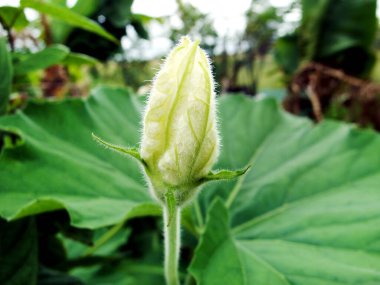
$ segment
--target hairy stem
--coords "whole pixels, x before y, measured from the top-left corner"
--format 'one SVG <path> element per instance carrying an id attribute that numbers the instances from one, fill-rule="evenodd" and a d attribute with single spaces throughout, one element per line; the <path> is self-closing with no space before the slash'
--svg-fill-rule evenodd
<path id="1" fill-rule="evenodd" d="M 175 211 L 170 211 L 168 207 L 165 207 L 164 212 L 164 228 L 165 250 L 165 276 L 167 285 L 179 285 L 178 268 L 180 245 L 180 208 L 176 206 Z M 168 216 L 173 215 L 170 217 Z"/>

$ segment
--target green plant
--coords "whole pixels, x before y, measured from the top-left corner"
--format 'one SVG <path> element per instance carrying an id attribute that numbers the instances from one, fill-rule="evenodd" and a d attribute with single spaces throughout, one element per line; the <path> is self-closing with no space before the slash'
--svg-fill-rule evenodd
<path id="1" fill-rule="evenodd" d="M 283 112 L 273 99 L 256 100 L 241 96 L 229 96 L 219 98 L 219 122 L 222 148 L 216 168 L 238 168 L 251 163 L 254 167 L 236 181 L 206 184 L 197 199 L 182 210 L 183 252 L 179 268 L 182 281 L 188 272 L 202 285 L 217 284 L 224 281 L 234 285 L 258 283 L 279 285 L 288 284 L 359 284 L 371 285 L 380 282 L 378 234 L 380 163 L 378 152 L 380 145 L 380 135 L 368 130 L 360 130 L 353 126 L 327 120 L 316 126 L 308 120 L 294 117 Z M 144 108 L 144 100 L 120 88 L 98 87 L 87 100 L 73 99 L 60 102 L 30 102 L 25 111 L 0 118 L 2 149 L 0 160 L 0 215 L 10 222 L 0 232 L 8 235 L 7 240 L 15 240 L 24 251 L 0 252 L 1 263 L 12 261 L 17 266 L 0 272 L 2 279 L 10 276 L 21 278 L 19 284 L 36 284 L 38 268 L 42 266 L 77 277 L 86 284 L 163 284 L 161 265 L 160 219 L 161 209 L 148 194 L 137 163 L 127 160 L 116 153 L 103 151 L 91 140 L 91 131 L 118 144 L 138 145 L 140 137 L 140 116 Z M 94 238 L 78 239 L 78 229 L 91 229 L 95 234 Z M 51 219 L 38 228 L 31 222 L 25 222 L 28 217 L 41 223 L 42 213 Z M 116 238 L 119 232 L 123 236 L 127 231 L 131 231 L 129 238 Z M 17 227 L 21 227 L 28 238 L 22 239 Z M 59 247 L 66 248 L 62 254 L 55 254 Z M 22 256 L 30 256 L 27 261 L 21 263 Z M 53 260 L 42 259 L 42 252 Z M 47 244 L 46 237 L 55 242 Z M 31 223 L 27 227 L 17 223 Z M 103 239 L 111 235 L 117 239 Z M 65 277 L 56 278 L 56 284 Z M 56 224 L 55 230 L 47 230 Z"/>
<path id="2" fill-rule="evenodd" d="M 180 231 L 181 209 L 196 197 L 199 190 L 206 182 L 227 179 L 232 179 L 244 174 L 248 169 L 235 171 L 221 170 L 215 173 L 211 171 L 219 152 L 219 142 L 217 127 L 214 85 L 206 53 L 198 47 L 199 42 L 192 43 L 189 38 L 184 37 L 178 45 L 171 52 L 155 80 L 144 116 L 143 134 L 140 151 L 130 148 L 125 148 L 108 143 L 94 135 L 96 140 L 107 147 L 120 153 L 129 155 L 140 162 L 152 194 L 163 207 L 165 247 L 165 276 L 168 285 L 179 285 L 178 266 L 180 243 Z"/>
<path id="3" fill-rule="evenodd" d="M 166 275 L 175 283 L 179 281 L 187 285 L 210 285 L 219 284 L 242 285 L 260 284 L 267 285 L 327 285 L 350 284 L 376 285 L 380 283 L 380 247 L 379 243 L 380 201 L 380 135 L 370 130 L 360 130 L 355 126 L 327 120 L 317 125 L 308 120 L 285 113 L 274 99 L 255 99 L 236 94 L 225 95 L 218 97 L 218 141 L 214 127 L 211 142 L 219 141 L 221 148 L 215 169 L 238 169 L 248 165 L 254 166 L 237 179 L 218 182 L 218 178 L 233 177 L 241 173 L 203 173 L 190 179 L 198 183 L 201 177 L 214 181 L 195 191 L 175 172 L 170 172 L 171 161 L 162 169 L 156 165 L 166 155 L 159 150 L 154 158 L 139 152 L 116 145 L 137 146 L 141 141 L 141 117 L 148 117 L 144 129 L 154 122 L 156 98 L 148 102 L 127 89 L 104 86 L 93 88 L 88 98 L 65 98 L 61 100 L 31 99 L 24 109 L 12 109 L 8 99 L 12 84 L 18 84 L 21 78 L 56 63 L 64 64 L 92 61 L 87 56 L 70 53 L 65 46 L 54 44 L 34 54 L 22 54 L 11 50 L 3 37 L 0 42 L 0 109 L 9 111 L 0 117 L 0 284 L 9 285 L 105 285 L 162 285 L 165 281 L 165 272 L 162 265 L 163 240 L 162 228 L 171 229 L 177 235 L 178 201 L 182 204 L 184 196 L 175 197 L 182 190 L 195 196 L 181 207 L 181 256 L 176 273 L 177 250 L 173 250 Z M 206 60 L 196 44 L 188 42 L 180 50 L 190 52 L 185 57 L 177 48 L 172 62 L 169 58 L 156 79 L 152 97 L 164 89 L 166 95 L 180 94 L 182 99 L 201 93 L 201 99 L 209 98 L 212 82 Z M 186 138 L 186 142 L 196 142 L 198 132 L 192 131 L 205 126 L 203 105 L 196 104 L 194 108 L 197 113 L 185 135 L 173 139 Z M 92 132 L 117 144 L 107 146 L 131 153 L 137 160 L 128 160 L 116 153 L 101 149 L 91 138 Z M 9 28 L 14 21 L 8 15 L 22 15 L 22 9 L 1 9 L 0 16 Z M 155 181 L 154 197 L 147 190 L 146 180 L 141 174 L 141 167 L 151 171 L 149 181 Z M 178 92 L 174 92 L 177 77 L 183 78 L 185 88 Z M 164 178 L 179 189 L 160 188 Z M 148 144 L 156 151 L 161 142 L 161 135 L 158 143 Z M 25 24 L 21 16 L 17 22 L 17 30 Z M 188 66 L 179 64 L 178 59 L 183 59 Z M 159 120 L 160 129 L 168 124 Z M 175 116 L 173 121 L 177 124 L 181 116 Z M 192 63 L 199 67 L 190 72 Z M 162 113 L 171 114 L 165 107 Z M 189 105 L 177 103 L 184 108 Z"/>

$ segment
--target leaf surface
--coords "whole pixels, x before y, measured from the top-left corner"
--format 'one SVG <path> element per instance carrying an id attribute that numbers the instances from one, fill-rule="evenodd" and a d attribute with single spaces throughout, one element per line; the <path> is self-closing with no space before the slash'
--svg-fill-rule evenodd
<path id="1" fill-rule="evenodd" d="M 287 115 L 271 100 L 252 100 L 241 97 L 224 97 L 220 105 L 222 142 L 223 148 L 218 168 L 234 169 L 253 164 L 252 168 L 235 182 L 214 184 L 204 188 L 199 200 L 204 210 L 213 207 L 208 216 L 208 222 L 190 269 L 200 285 L 218 284 L 227 279 L 229 284 L 244 285 L 252 284 L 263 285 L 322 285 L 355 284 L 373 285 L 380 283 L 380 230 L 377 226 L 380 222 L 380 154 L 380 136 L 371 131 L 359 130 L 352 126 L 329 121 L 314 126 L 307 120 Z M 224 202 L 214 202 L 218 195 Z"/>
<path id="2" fill-rule="evenodd" d="M 315 126 L 308 120 L 294 117 L 283 112 L 273 99 L 255 100 L 240 96 L 225 96 L 220 100 L 219 109 L 223 150 L 216 169 L 239 169 L 252 165 L 246 174 L 233 181 L 212 182 L 203 189 L 199 198 L 201 209 L 209 209 L 206 226 L 190 269 L 200 285 L 227 283 L 233 285 L 301 285 L 380 284 L 380 207 L 380 154 L 380 136 L 374 132 L 335 122 L 327 121 Z M 92 132 L 118 145 L 135 147 L 138 143 L 140 118 L 143 107 L 142 101 L 122 90 L 102 87 L 96 90 L 88 100 L 71 100 L 62 102 L 33 103 L 23 112 L 0 118 L 0 129 L 18 135 L 21 141 L 17 145 L 7 144 L 0 158 L 0 178 L 3 186 L 0 191 L 0 214 L 9 219 L 66 207 L 74 226 L 94 228 L 117 223 L 126 217 L 159 214 L 159 206 L 151 208 L 152 203 L 136 162 L 103 149 L 91 139 Z"/>
<path id="3" fill-rule="evenodd" d="M 73 226 L 93 228 L 114 224 L 125 218 L 144 215 L 160 215 L 160 207 L 151 199 L 139 168 L 136 162 L 102 147 L 92 139 L 91 133 L 95 132 L 113 142 L 127 146 L 138 145 L 140 118 L 143 105 L 138 98 L 122 90 L 110 88 L 98 88 L 88 100 L 70 100 L 59 102 L 31 102 L 26 111 L 0 118 L 0 129 L 18 135 L 21 141 L 18 145 L 5 147 L 0 157 L 0 179 L 3 185 L 0 190 L 0 215 L 8 219 L 13 219 L 33 214 L 65 208 L 69 213 Z"/>

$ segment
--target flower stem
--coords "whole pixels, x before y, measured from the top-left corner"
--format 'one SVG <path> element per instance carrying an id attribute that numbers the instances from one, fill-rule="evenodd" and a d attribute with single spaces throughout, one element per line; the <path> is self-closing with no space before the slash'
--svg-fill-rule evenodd
<path id="1" fill-rule="evenodd" d="M 167 205 L 164 210 L 164 228 L 165 250 L 165 276 L 167 285 L 179 285 L 178 270 L 178 266 L 180 246 L 180 208 L 176 206 L 174 210 L 170 211 Z"/>

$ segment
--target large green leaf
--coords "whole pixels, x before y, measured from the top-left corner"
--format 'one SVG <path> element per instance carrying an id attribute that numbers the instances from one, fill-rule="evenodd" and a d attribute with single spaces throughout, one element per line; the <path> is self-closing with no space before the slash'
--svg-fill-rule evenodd
<path id="1" fill-rule="evenodd" d="M 31 102 L 26 111 L 0 118 L 0 130 L 19 135 L 21 142 L 15 146 L 9 146 L 4 149 L 0 157 L 0 215 L 8 220 L 37 213 L 64 208 L 68 210 L 73 226 L 93 228 L 117 223 L 127 217 L 143 215 L 160 214 L 159 208 L 150 197 L 148 191 L 136 162 L 104 149 L 92 140 L 91 133 L 93 132 L 113 142 L 125 145 L 137 145 L 140 136 L 139 131 L 142 103 L 135 97 L 122 90 L 107 88 L 98 88 L 88 100 L 69 100 L 61 102 Z"/>
<path id="2" fill-rule="evenodd" d="M 7 39 L 4 37 L 0 37 L 0 93 L 0 115 L 6 112 L 9 98 L 11 91 L 13 74 L 13 70 L 10 53 L 7 47 Z"/>
<path id="3" fill-rule="evenodd" d="M 24 56 L 22 60 L 14 64 L 14 71 L 15 75 L 23 75 L 28 73 L 34 71 L 46 68 L 55 64 L 57 64 L 64 60 L 69 54 L 70 50 L 66 47 L 62 45 L 53 45 L 46 48 L 38 52 Z"/>
<path id="4" fill-rule="evenodd" d="M 46 2 L 42 0 L 21 0 L 20 3 L 22 7 L 31 8 L 41 13 L 46 14 L 51 16 L 55 19 L 64 21 L 66 23 L 79 28 L 95 33 L 118 44 L 118 40 L 112 35 L 105 30 L 98 24 L 92 20 L 72 11 L 68 8 L 50 2 Z"/>
<path id="5" fill-rule="evenodd" d="M 352 126 L 329 121 L 315 126 L 309 121 L 288 115 L 281 111 L 274 100 L 254 100 L 241 96 L 225 96 L 220 100 L 219 109 L 223 150 L 217 167 L 236 169 L 252 163 L 250 171 L 236 181 L 216 182 L 205 187 L 199 198 L 201 209 L 210 209 L 207 223 L 190 269 L 200 285 L 218 284 L 243 285 L 253 284 L 264 285 L 326 285 L 353 284 L 374 285 L 380 283 L 380 207 L 380 155 L 380 136 L 371 131 L 359 130 Z M 0 214 L 9 219 L 60 208 L 66 208 L 74 225 L 94 228 L 115 223 L 129 216 L 159 213 L 158 208 L 148 208 L 152 203 L 136 163 L 100 148 L 91 141 L 90 134 L 94 132 L 110 141 L 124 145 L 136 145 L 139 137 L 140 116 L 143 106 L 142 101 L 122 90 L 109 88 L 99 88 L 88 101 L 72 100 L 56 103 L 33 103 L 23 112 L 0 118 L 0 128 L 10 134 L 17 134 L 22 141 L 14 147 L 9 141 L 0 158 L 0 179 L 3 185 L 0 189 Z M 202 217 L 198 217 L 199 225 L 202 228 Z"/>
<path id="6" fill-rule="evenodd" d="M 215 201 L 208 216 L 208 222 L 190 269 L 197 279 L 199 285 L 219 284 L 242 285 L 254 284 L 261 285 L 325 285 L 352 284 L 371 285 L 380 284 L 380 206 L 380 136 L 371 131 L 359 130 L 352 126 L 329 121 L 314 126 L 307 120 L 293 117 L 282 112 L 273 101 L 264 100 L 256 101 L 241 97 L 224 97 L 220 104 L 222 143 L 223 147 L 219 168 L 238 168 L 248 164 L 253 165 L 247 174 L 234 183 L 216 183 L 205 188 L 200 197 L 202 208 L 208 208 L 218 195 L 225 203 Z"/>

